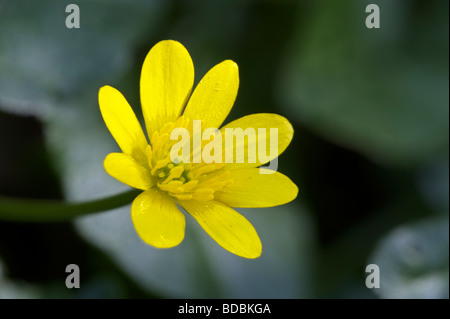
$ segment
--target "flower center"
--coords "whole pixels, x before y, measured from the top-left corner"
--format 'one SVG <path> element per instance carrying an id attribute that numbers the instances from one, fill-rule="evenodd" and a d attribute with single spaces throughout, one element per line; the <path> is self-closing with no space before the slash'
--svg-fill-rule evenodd
<path id="1" fill-rule="evenodd" d="M 155 170 L 153 176 L 155 176 L 159 183 L 167 183 L 171 181 L 179 181 L 183 183 L 183 184 L 188 182 L 192 180 L 192 173 L 190 173 L 190 166 L 182 163 L 175 163 L 171 162 L 163 167 Z"/>
<path id="2" fill-rule="evenodd" d="M 187 128 L 190 122 L 186 119 L 181 117 L 174 123 L 168 123 L 162 128 L 160 132 L 155 132 L 151 138 L 152 147 L 148 146 L 147 151 L 147 156 L 152 178 L 159 189 L 180 200 L 191 200 L 191 199 L 203 201 L 214 199 L 214 193 L 222 189 L 233 182 L 229 177 L 229 172 L 223 169 L 224 165 L 216 163 L 184 163 L 180 159 L 173 163 L 170 154 L 171 147 L 178 141 L 170 140 L 170 134 L 172 130 L 180 127 Z"/>

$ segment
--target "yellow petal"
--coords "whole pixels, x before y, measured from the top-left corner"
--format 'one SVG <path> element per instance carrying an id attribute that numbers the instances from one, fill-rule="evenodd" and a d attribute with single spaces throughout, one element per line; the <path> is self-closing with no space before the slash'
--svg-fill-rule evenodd
<path id="1" fill-rule="evenodd" d="M 227 170 L 231 173 L 227 178 L 233 182 L 219 191 L 214 194 L 214 199 L 232 207 L 269 207 L 281 205 L 289 202 L 296 198 L 298 193 L 298 188 L 288 177 L 278 172 L 270 174 L 261 174 L 260 169 L 261 168 L 251 168 L 247 169 L 237 169 Z M 270 171 L 266 169 L 261 169 L 267 172 Z"/>
<path id="2" fill-rule="evenodd" d="M 205 202 L 201 201 L 190 200 L 188 201 L 180 201 L 181 206 L 194 217 L 206 232 L 221 246 L 232 253 L 245 258 L 256 258 L 260 256 L 262 251 L 262 247 L 261 242 L 254 228 L 247 219 L 231 208 L 219 202 L 213 201 L 209 201 Z"/>
<path id="3" fill-rule="evenodd" d="M 184 107 L 191 92 L 194 80 L 194 69 L 192 60 L 188 52 L 184 46 L 178 42 L 171 40 L 166 40 L 158 43 L 150 50 L 143 64 L 140 83 L 141 102 L 147 130 L 149 138 L 152 137 L 153 132 L 158 131 L 168 122 L 174 122 L 180 115 Z"/>
<path id="4" fill-rule="evenodd" d="M 190 99 L 183 115 L 192 120 L 201 120 L 202 129 L 213 128 L 219 128 L 229 113 L 235 101 L 239 85 L 238 67 L 236 63 L 230 60 L 226 60 L 212 68 L 201 80 L 195 89 Z"/>
<path id="5" fill-rule="evenodd" d="M 145 151 L 148 143 L 137 118 L 136 117 L 132 109 L 122 94 L 114 88 L 109 86 L 103 86 L 99 92 L 99 103 L 101 112 L 106 125 L 121 149 L 123 153 L 130 155 L 140 163 L 146 163 L 146 158 Z"/>
<path id="6" fill-rule="evenodd" d="M 104 167 L 107 173 L 118 180 L 132 187 L 144 190 L 149 189 L 154 185 L 150 177 L 151 175 L 148 169 L 139 163 L 129 155 L 122 153 L 111 153 L 106 156 L 104 163 Z"/>
<path id="7" fill-rule="evenodd" d="M 162 248 L 168 248 L 176 246 L 183 240 L 185 232 L 185 217 L 179 210 L 171 197 L 155 188 L 141 193 L 132 203 L 131 214 L 134 226 L 137 232 L 143 241 L 155 247 Z"/>
<path id="8" fill-rule="evenodd" d="M 256 167 L 267 163 L 280 155 L 285 150 L 292 140 L 293 134 L 293 127 L 286 118 L 276 114 L 263 113 L 259 113 L 242 117 L 224 126 L 220 131 L 222 135 L 222 144 L 223 150 L 222 154 L 224 163 L 227 168 L 233 168 Z M 238 163 L 238 153 L 240 149 L 244 150 L 243 163 Z M 244 134 L 249 134 L 244 138 L 233 138 L 233 132 L 238 136 Z M 275 133 L 271 139 L 271 131 L 277 131 L 277 139 Z M 263 157 L 259 155 L 260 150 L 265 156 Z M 226 143 L 227 135 L 229 139 L 230 143 Z M 231 155 L 227 160 L 227 154 Z M 265 153 L 263 148 L 265 144 Z"/>

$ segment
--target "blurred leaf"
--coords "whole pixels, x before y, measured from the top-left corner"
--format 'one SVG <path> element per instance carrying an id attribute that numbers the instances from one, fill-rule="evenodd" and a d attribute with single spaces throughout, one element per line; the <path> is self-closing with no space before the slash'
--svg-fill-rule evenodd
<path id="1" fill-rule="evenodd" d="M 80 11 L 80 29 L 66 29 L 65 20 L 68 14 L 64 11 L 69 1 L 50 0 L 40 1 L 23 0 L 3 2 L 0 11 L 0 107 L 8 111 L 36 115 L 46 124 L 46 137 L 52 153 L 56 158 L 63 181 L 64 190 L 68 199 L 89 199 L 110 193 L 111 189 L 98 188 L 94 179 L 90 188 L 77 169 L 78 164 L 87 174 L 104 174 L 102 165 L 103 157 L 108 151 L 115 150 L 114 143 L 102 122 L 97 102 L 98 89 L 112 79 L 117 79 L 133 66 L 134 47 L 138 45 L 153 32 L 151 26 L 159 22 L 165 11 L 165 6 L 162 2 L 152 1 L 113 1 L 106 3 L 100 0 L 92 1 L 83 0 L 77 1 Z M 92 148 L 99 153 L 78 151 L 86 140 L 95 141 Z M 85 191 L 95 189 L 99 192 Z"/>
<path id="2" fill-rule="evenodd" d="M 363 298 L 373 296 L 375 288 L 369 291 L 364 284 L 364 270 L 368 263 L 367 261 L 380 238 L 382 238 L 390 231 L 401 225 L 406 225 L 433 215 L 428 206 L 423 203 L 418 193 L 414 189 L 407 191 L 403 188 L 403 193 L 395 197 L 394 201 L 368 216 L 350 229 L 321 249 L 317 269 L 317 279 L 316 283 L 320 298 Z"/>
<path id="3" fill-rule="evenodd" d="M 21 283 L 12 281 L 7 278 L 4 270 L 0 259 L 0 299 L 24 299 L 39 298 L 43 295 L 41 293 L 37 288 L 25 283 Z"/>
<path id="4" fill-rule="evenodd" d="M 156 1 L 112 1 L 106 2 L 98 0 L 91 1 L 81 0 L 76 2 L 80 9 L 80 29 L 68 29 L 65 25 L 66 18 L 69 14 L 65 10 L 70 1 L 50 0 L 38 1 L 22 0 L 20 1 L 3 1 L 0 6 L 0 107 L 10 111 L 44 116 L 51 119 L 54 112 L 63 110 L 65 101 L 87 95 L 95 97 L 99 87 L 106 84 L 108 80 L 116 78 L 131 66 L 133 52 L 132 48 L 144 37 L 148 37 L 150 27 L 158 22 L 164 11 L 164 3 Z M 82 107 L 92 107 L 92 104 L 82 105 Z"/>
<path id="5" fill-rule="evenodd" d="M 313 285 L 314 270 L 312 266 L 315 259 L 313 226 L 304 208 L 294 202 L 290 204 L 278 207 L 262 209 L 237 209 L 249 218 L 261 237 L 263 245 L 263 253 L 261 257 L 255 260 L 248 261 L 233 256 L 221 249 L 202 231 L 203 243 L 208 245 L 207 250 L 214 268 L 224 290 L 223 297 L 234 298 L 311 298 L 315 293 Z"/>
<path id="6" fill-rule="evenodd" d="M 449 207 L 449 164 L 448 159 L 447 161 L 434 164 L 426 167 L 419 171 L 418 178 L 418 187 L 424 197 L 432 208 L 437 211 L 448 211 Z"/>
<path id="7" fill-rule="evenodd" d="M 449 223 L 448 216 L 421 221 L 411 225 L 406 225 L 398 228 L 389 234 L 381 241 L 370 259 L 370 263 L 377 264 L 380 269 L 380 288 L 372 290 L 383 298 L 449 298 Z"/>
<path id="8" fill-rule="evenodd" d="M 86 217 L 77 221 L 77 225 L 83 235 L 91 242 L 109 253 L 135 281 L 150 291 L 166 297 L 189 298 L 298 298 L 311 296 L 311 247 L 312 237 L 309 220 L 301 208 L 293 203 L 282 207 L 263 209 L 241 210 L 254 225 L 261 237 L 263 244 L 263 255 L 255 260 L 247 260 L 228 253 L 215 243 L 190 216 L 186 216 L 187 223 L 185 240 L 178 246 L 167 250 L 156 249 L 143 243 L 136 233 L 131 221 L 129 207 L 98 215 Z"/>
<path id="9" fill-rule="evenodd" d="M 449 131 L 448 54 L 448 1 L 438 1 L 423 3 L 408 1 L 379 1 L 381 29 L 367 29 L 365 25 L 365 7 L 371 1 L 331 1 L 321 0 L 310 4 L 311 10 L 306 17 L 302 11 L 297 35 L 293 38 L 279 82 L 279 99 L 283 102 L 285 111 L 316 132 L 332 141 L 359 151 L 374 159 L 405 164 L 427 161 L 439 155 L 448 156 Z"/>

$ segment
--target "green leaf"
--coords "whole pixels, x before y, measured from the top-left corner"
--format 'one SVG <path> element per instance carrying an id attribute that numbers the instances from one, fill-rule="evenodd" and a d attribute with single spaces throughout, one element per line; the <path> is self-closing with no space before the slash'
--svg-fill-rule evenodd
<path id="1" fill-rule="evenodd" d="M 379 1 L 381 29 L 368 29 L 365 25 L 365 7 L 371 1 L 315 1 L 307 17 L 302 16 L 297 35 L 293 37 L 279 80 L 279 98 L 286 112 L 315 132 L 334 142 L 358 151 L 375 160 L 391 163 L 415 164 L 432 160 L 437 156 L 448 157 L 449 130 L 448 55 L 448 1 L 429 2 L 417 6 L 412 1 Z"/>
<path id="2" fill-rule="evenodd" d="M 373 288 L 374 292 L 383 298 L 449 298 L 449 223 L 448 216 L 425 220 L 411 225 L 401 226 L 390 233 L 380 242 L 370 258 L 370 263 L 378 265 L 380 270 L 380 288 Z"/>
<path id="3" fill-rule="evenodd" d="M 0 299 L 33 299 L 40 298 L 42 295 L 41 291 L 37 288 L 31 285 L 25 283 L 15 282 L 7 278 L 5 272 L 5 271 L 0 258 Z"/>
<path id="4" fill-rule="evenodd" d="M 69 1 L 49 0 L 38 1 L 23 0 L 3 2 L 0 11 L 0 108 L 13 112 L 36 115 L 51 121 L 54 112 L 64 111 L 69 112 L 71 107 L 64 104 L 82 96 L 95 99 L 98 89 L 112 79 L 116 79 L 131 67 L 134 55 L 133 47 L 150 35 L 151 26 L 159 22 L 159 17 L 164 14 L 165 6 L 163 2 L 151 1 L 111 1 L 107 3 L 99 0 L 81 0 L 76 2 L 80 10 L 80 29 L 68 29 L 65 24 L 66 17 L 70 14 L 65 12 Z M 80 105 L 85 108 L 93 105 L 89 103 Z"/>
<path id="5" fill-rule="evenodd" d="M 449 207 L 449 164 L 448 160 L 436 163 L 435 163 L 420 170 L 418 176 L 418 187 L 427 203 L 436 211 L 448 211 Z"/>
<path id="6" fill-rule="evenodd" d="M 129 207 L 86 217 L 77 220 L 78 229 L 90 242 L 104 250 L 139 284 L 149 291 L 166 297 L 179 298 L 296 298 L 311 297 L 311 287 L 312 255 L 311 246 L 312 238 L 310 222 L 304 210 L 296 204 L 292 203 L 281 207 L 261 209 L 243 209 L 239 210 L 253 223 L 263 242 L 263 255 L 255 260 L 247 260 L 229 253 L 215 243 L 188 214 L 185 240 L 177 247 L 165 250 L 157 249 L 143 243 L 134 230 L 131 220 Z"/>
<path id="7" fill-rule="evenodd" d="M 117 149 L 113 140 L 103 123 L 98 106 L 97 97 L 99 88 L 106 84 L 111 84 L 111 79 L 119 79 L 130 70 L 137 61 L 134 57 L 136 47 L 145 39 L 152 35 L 152 26 L 158 23 L 160 17 L 164 15 L 166 7 L 162 2 L 152 1 L 112 1 L 107 4 L 103 1 L 97 0 L 92 1 L 82 0 L 76 2 L 80 9 L 80 29 L 68 29 L 65 25 L 67 1 L 51 0 L 38 1 L 25 0 L 18 2 L 3 3 L 0 12 L 0 108 L 11 112 L 36 115 L 44 122 L 47 142 L 63 179 L 63 186 L 67 200 L 83 201 L 113 194 L 113 190 L 122 190 L 117 188 L 98 188 L 94 177 L 90 188 L 77 169 L 89 174 L 106 176 L 102 166 L 103 157 L 108 153 Z M 81 151 L 83 145 L 91 145 L 92 150 Z M 98 192 L 83 191 L 93 188 Z"/>

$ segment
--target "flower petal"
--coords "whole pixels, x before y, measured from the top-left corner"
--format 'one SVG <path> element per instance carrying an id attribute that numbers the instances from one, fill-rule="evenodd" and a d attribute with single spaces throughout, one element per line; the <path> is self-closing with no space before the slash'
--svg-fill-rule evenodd
<path id="1" fill-rule="evenodd" d="M 180 115 L 184 107 L 191 92 L 194 80 L 194 69 L 192 60 L 187 50 L 181 43 L 171 40 L 166 40 L 158 43 L 150 50 L 143 64 L 140 83 L 140 88 L 141 102 L 147 130 L 150 139 L 154 131 L 159 131 L 167 122 L 174 122 Z"/>
<path id="2" fill-rule="evenodd" d="M 114 88 L 109 86 L 103 86 L 99 92 L 99 103 L 101 112 L 104 120 L 109 130 L 121 149 L 123 153 L 130 155 L 142 164 L 146 163 L 146 158 L 145 151 L 148 143 L 137 118 L 132 109 L 122 94 Z"/>
<path id="3" fill-rule="evenodd" d="M 185 230 L 185 217 L 177 207 L 175 203 L 171 197 L 155 188 L 141 193 L 132 203 L 131 211 L 131 215 L 135 229 L 143 241 L 155 247 L 162 248 L 168 248 L 173 247 L 181 243 L 184 238 Z"/>
<path id="4" fill-rule="evenodd" d="M 107 173 L 118 180 L 132 187 L 139 189 L 145 190 L 149 189 L 154 185 L 150 177 L 151 175 L 148 169 L 139 163 L 129 155 L 122 153 L 111 153 L 106 156 L 104 163 L 104 167 Z"/>
<path id="5" fill-rule="evenodd" d="M 229 113 L 235 101 L 237 95 L 239 84 L 239 80 L 238 67 L 236 63 L 230 60 L 226 60 L 215 66 L 204 76 L 195 89 L 187 105 L 183 115 L 192 120 L 201 120 L 202 129 L 213 128 L 219 128 Z"/>
<path id="6" fill-rule="evenodd" d="M 286 118 L 276 114 L 263 113 L 259 113 L 242 117 L 224 126 L 220 131 L 222 136 L 223 160 L 227 168 L 233 168 L 256 167 L 267 163 L 280 155 L 285 150 L 292 140 L 293 134 L 293 127 Z M 248 133 L 249 137 L 235 138 L 233 143 L 226 143 L 227 135 L 233 137 L 233 132 L 238 136 L 243 134 L 239 132 Z M 276 129 L 278 137 L 275 144 L 271 140 L 271 130 Z M 237 156 L 240 149 L 244 149 L 241 164 Z M 261 157 L 259 153 L 261 145 L 265 145 L 265 152 L 261 149 L 262 153 L 268 156 Z M 249 159 L 249 154 L 254 154 L 253 160 Z M 231 155 L 228 160 L 227 153 Z"/>
<path id="7" fill-rule="evenodd" d="M 271 207 L 285 204 L 295 199 L 298 193 L 298 188 L 288 177 L 278 172 L 270 174 L 261 174 L 260 168 L 251 168 L 249 169 L 239 169 L 227 170 L 231 173 L 227 178 L 231 179 L 233 182 L 214 194 L 214 199 L 232 207 Z M 261 168 L 261 170 L 269 172 L 269 170 Z"/>
<path id="8" fill-rule="evenodd" d="M 219 202 L 213 201 L 200 201 L 191 200 L 180 202 L 181 206 L 194 217 L 206 232 L 221 246 L 232 253 L 245 258 L 256 258 L 260 256 L 262 251 L 262 247 L 261 242 L 254 228 L 247 219 L 231 208 Z"/>

